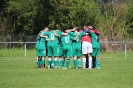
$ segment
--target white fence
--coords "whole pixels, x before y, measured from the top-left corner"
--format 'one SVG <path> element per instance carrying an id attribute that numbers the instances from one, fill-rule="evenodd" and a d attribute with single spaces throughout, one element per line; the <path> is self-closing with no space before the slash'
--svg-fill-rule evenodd
<path id="1" fill-rule="evenodd" d="M 107 52 L 111 52 L 116 53 L 117 51 L 122 52 L 123 52 L 124 57 L 126 58 L 127 56 L 128 51 L 132 52 L 133 50 L 133 42 L 101 42 L 101 53 Z M 35 48 L 35 43 L 37 42 L 0 42 L 0 47 L 1 49 L 6 48 L 7 49 L 11 49 L 15 47 L 17 48 L 22 47 L 23 47 L 24 51 L 24 55 L 26 58 L 27 54 L 27 49 L 29 49 L 33 48 L 31 49 Z"/>
<path id="2" fill-rule="evenodd" d="M 8 49 L 12 48 L 12 45 L 17 44 L 23 44 L 24 50 L 24 56 L 26 57 L 27 48 L 27 44 L 34 44 L 34 46 L 36 42 L 0 42 L 0 44 L 9 44 L 9 46 L 5 48 L 9 48 Z M 2 47 L 4 48 L 6 47 Z M 22 47 L 22 46 L 21 45 L 21 47 Z"/>

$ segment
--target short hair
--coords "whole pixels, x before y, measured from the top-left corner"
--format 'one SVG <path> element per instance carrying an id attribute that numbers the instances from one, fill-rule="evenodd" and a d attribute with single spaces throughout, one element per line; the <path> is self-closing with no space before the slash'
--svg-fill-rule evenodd
<path id="1" fill-rule="evenodd" d="M 84 26 L 89 26 L 86 24 L 84 24 Z"/>
<path id="2" fill-rule="evenodd" d="M 69 29 L 73 29 L 73 27 L 71 26 L 69 27 L 67 28 Z"/>
<path id="3" fill-rule="evenodd" d="M 80 30 L 81 32 L 81 28 L 77 27 L 74 28 L 79 32 Z"/>
<path id="4" fill-rule="evenodd" d="M 92 26 L 93 28 L 93 24 L 92 23 L 88 23 L 87 26 Z"/>
<path id="5" fill-rule="evenodd" d="M 49 29 L 48 27 L 44 27 L 44 29 L 48 28 Z"/>

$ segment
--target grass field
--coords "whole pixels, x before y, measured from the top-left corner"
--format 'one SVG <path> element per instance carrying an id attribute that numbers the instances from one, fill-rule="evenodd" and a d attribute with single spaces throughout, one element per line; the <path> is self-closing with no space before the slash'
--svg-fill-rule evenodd
<path id="1" fill-rule="evenodd" d="M 105 53 L 101 53 L 101 69 L 70 69 L 62 70 L 64 69 L 59 69 L 53 70 L 55 69 L 45 70 L 38 69 L 36 68 L 35 57 L 35 51 L 31 50 L 27 51 L 28 56 L 26 57 L 22 56 L 25 54 L 20 55 L 18 54 L 24 53 L 20 51 L 22 50 L 15 52 L 17 51 L 10 51 L 9 49 L 8 53 L 5 49 L 5 52 L 1 50 L 0 53 L 0 88 L 133 88 L 133 60 L 131 52 L 129 53 L 131 54 L 130 57 L 126 58 L 125 58 L 119 54 Z"/>

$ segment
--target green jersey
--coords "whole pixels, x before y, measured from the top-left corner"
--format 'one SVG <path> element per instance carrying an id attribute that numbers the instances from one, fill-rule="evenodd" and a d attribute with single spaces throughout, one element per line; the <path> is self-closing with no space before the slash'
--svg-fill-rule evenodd
<path id="1" fill-rule="evenodd" d="M 42 37 L 39 36 L 44 32 L 42 31 L 38 34 L 37 38 L 36 49 L 41 50 L 39 49 L 45 50 L 46 49 L 45 45 L 46 39 Z"/>
<path id="2" fill-rule="evenodd" d="M 99 44 L 97 40 L 98 38 L 98 37 L 95 33 L 90 31 L 89 33 L 91 36 L 92 44 L 92 48 L 99 48 Z"/>
<path id="3" fill-rule="evenodd" d="M 72 36 L 72 44 L 73 46 L 77 45 L 80 46 L 81 44 L 81 39 L 83 35 L 84 37 L 85 33 L 86 32 L 80 32 L 80 34 L 77 39 L 78 40 L 74 40 L 74 39 L 77 35 L 77 32 L 68 32 L 69 35 Z"/>
<path id="4" fill-rule="evenodd" d="M 51 39 L 47 42 L 47 46 L 57 46 L 58 44 L 58 38 L 54 35 L 52 31 L 48 31 L 50 32 L 45 32 L 44 35 L 48 36 L 48 39 Z M 55 30 L 56 34 L 60 34 L 61 36 L 62 32 L 58 31 L 56 31 Z M 53 39 L 53 40 L 52 41 L 52 39 Z"/>
<path id="5" fill-rule="evenodd" d="M 69 35 L 65 35 L 67 36 L 61 36 L 61 41 L 63 46 L 67 45 L 71 45 L 71 41 L 72 37 Z"/>

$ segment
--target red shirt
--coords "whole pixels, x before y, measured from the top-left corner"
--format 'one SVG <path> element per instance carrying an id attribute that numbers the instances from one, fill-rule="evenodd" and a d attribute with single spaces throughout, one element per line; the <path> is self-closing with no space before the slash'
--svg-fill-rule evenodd
<path id="1" fill-rule="evenodd" d="M 96 34 L 100 34 L 98 30 L 94 29 L 93 28 L 93 32 Z"/>
<path id="2" fill-rule="evenodd" d="M 82 37 L 82 43 L 84 41 L 92 43 L 90 36 L 87 35 Z"/>

